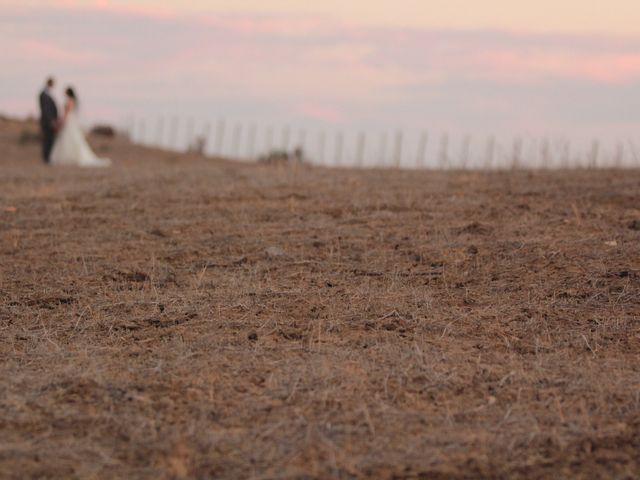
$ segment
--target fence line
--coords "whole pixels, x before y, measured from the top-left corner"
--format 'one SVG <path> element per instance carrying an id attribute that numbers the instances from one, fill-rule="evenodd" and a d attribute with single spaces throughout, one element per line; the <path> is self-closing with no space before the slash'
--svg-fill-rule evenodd
<path id="1" fill-rule="evenodd" d="M 486 140 L 474 138 L 469 134 L 453 138 L 446 132 L 441 132 L 439 141 L 429 141 L 435 136 L 426 129 L 416 131 L 397 129 L 391 132 L 380 130 L 375 134 L 362 130 L 353 132 L 337 130 L 328 135 L 328 129 L 294 128 L 289 124 L 279 126 L 238 121 L 230 123 L 222 117 L 214 123 L 207 120 L 200 123 L 190 116 L 183 123 L 178 115 L 166 116 L 160 115 L 152 119 L 132 114 L 126 118 L 123 128 L 133 142 L 176 151 L 196 150 L 208 155 L 250 160 L 254 160 L 275 149 L 289 151 L 302 148 L 305 160 L 315 164 L 344 167 L 385 167 L 404 168 L 471 169 L 636 167 L 640 166 L 640 154 L 633 139 L 619 140 L 608 145 L 597 139 L 583 143 L 573 142 L 567 138 L 527 136 L 498 141 L 495 136 L 489 136 Z M 327 149 L 334 154 L 327 158 Z"/>

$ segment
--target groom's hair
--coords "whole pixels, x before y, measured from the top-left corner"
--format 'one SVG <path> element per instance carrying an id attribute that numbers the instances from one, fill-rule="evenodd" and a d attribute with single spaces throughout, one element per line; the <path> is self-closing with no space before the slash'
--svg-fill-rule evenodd
<path id="1" fill-rule="evenodd" d="M 46 83 L 48 87 L 53 87 L 55 82 L 55 79 L 52 77 L 48 77 Z"/>

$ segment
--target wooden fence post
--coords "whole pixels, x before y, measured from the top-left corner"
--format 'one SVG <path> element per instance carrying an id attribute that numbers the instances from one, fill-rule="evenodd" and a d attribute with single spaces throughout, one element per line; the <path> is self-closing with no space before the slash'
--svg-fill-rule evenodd
<path id="1" fill-rule="evenodd" d="M 159 148 L 163 148 L 164 126 L 164 118 L 161 114 L 158 118 L 156 128 L 156 144 Z"/>
<path id="2" fill-rule="evenodd" d="M 298 136 L 297 143 L 294 148 L 299 148 L 303 150 L 303 152 L 304 152 L 306 141 L 306 136 L 307 134 L 305 129 L 301 129 L 298 133 Z"/>
<path id="3" fill-rule="evenodd" d="M 512 154 L 512 166 L 511 164 L 512 169 L 518 169 L 521 167 L 522 155 L 522 148 L 523 144 L 521 138 L 515 138 L 514 142 Z"/>
<path id="4" fill-rule="evenodd" d="M 326 132 L 323 131 L 319 133 L 318 140 L 318 160 L 321 165 L 324 164 L 325 158 L 326 136 Z"/>
<path id="5" fill-rule="evenodd" d="M 639 156 L 634 142 L 630 139 L 629 138 L 628 142 L 630 149 L 632 155 L 635 163 L 634 167 L 638 167 L 640 164 L 640 156 Z"/>
<path id="6" fill-rule="evenodd" d="M 421 134 L 420 138 L 417 152 L 416 165 L 418 169 L 422 169 L 425 164 L 426 152 L 428 144 L 428 134 L 425 130 Z"/>
<path id="7" fill-rule="evenodd" d="M 189 117 L 187 121 L 186 129 L 185 133 L 186 141 L 186 150 L 189 151 L 192 149 L 193 145 L 194 120 L 193 117 Z"/>
<path id="8" fill-rule="evenodd" d="M 397 131 L 395 136 L 394 151 L 394 164 L 395 168 L 400 168 L 402 160 L 402 147 L 403 135 L 401 131 Z"/>
<path id="9" fill-rule="evenodd" d="M 570 165 L 571 149 L 571 144 L 569 140 L 567 139 L 564 143 L 563 149 L 562 168 L 568 169 Z"/>
<path id="10" fill-rule="evenodd" d="M 380 140 L 380 157 L 379 162 L 380 166 L 385 166 L 386 162 L 386 155 L 388 139 L 387 133 L 381 133 Z"/>
<path id="11" fill-rule="evenodd" d="M 173 116 L 171 122 L 169 130 L 168 143 L 168 149 L 170 150 L 174 150 L 176 146 L 176 142 L 178 126 L 178 120 L 177 116 Z"/>
<path id="12" fill-rule="evenodd" d="M 467 168 L 469 157 L 471 137 L 467 134 L 463 139 L 462 148 L 461 147 L 460 168 L 465 171 Z"/>
<path id="13" fill-rule="evenodd" d="M 363 163 L 366 144 L 366 136 L 364 132 L 360 132 L 358 136 L 356 151 L 356 167 L 362 167 Z"/>
<path id="14" fill-rule="evenodd" d="M 273 147 L 273 128 L 269 126 L 266 130 L 265 135 L 265 142 L 266 152 L 264 153 L 268 154 L 270 153 Z"/>
<path id="15" fill-rule="evenodd" d="M 344 145 L 344 137 L 342 132 L 338 132 L 336 135 L 335 146 L 335 165 L 339 166 L 342 162 L 343 149 Z"/>
<path id="16" fill-rule="evenodd" d="M 145 144 L 146 137 L 146 133 L 145 122 L 144 118 L 141 118 L 139 122 L 139 142 L 137 143 L 144 144 Z"/>
<path id="17" fill-rule="evenodd" d="M 290 127 L 287 125 L 283 127 L 282 138 L 282 148 L 285 152 L 288 151 L 289 147 L 290 139 Z"/>
<path id="18" fill-rule="evenodd" d="M 232 155 L 236 158 L 240 156 L 240 148 L 242 133 L 242 127 L 241 123 L 237 123 L 234 128 L 233 132 L 232 141 Z"/>
<path id="19" fill-rule="evenodd" d="M 492 136 L 488 138 L 486 154 L 485 163 L 485 169 L 493 169 L 495 150 L 495 138 Z"/>
<path id="20" fill-rule="evenodd" d="M 540 153 L 542 162 L 542 167 L 546 169 L 549 168 L 550 162 L 550 145 L 549 138 L 545 137 L 542 144 Z"/>
<path id="21" fill-rule="evenodd" d="M 448 154 L 448 142 L 449 142 L 447 134 L 443 134 L 441 141 L 441 146 L 439 162 L 439 168 L 443 171 L 447 166 L 449 161 Z"/>
<path id="22" fill-rule="evenodd" d="M 624 161 L 624 147 L 622 143 L 618 142 L 616 146 L 616 151 L 614 157 L 614 165 L 612 165 L 616 168 L 620 168 L 623 165 Z"/>
<path id="23" fill-rule="evenodd" d="M 599 151 L 599 142 L 598 140 L 594 140 L 592 144 L 591 152 L 590 153 L 588 162 L 588 167 L 591 168 L 595 168 L 597 167 Z"/>
<path id="24" fill-rule="evenodd" d="M 130 141 L 135 143 L 135 130 L 136 124 L 135 115 L 132 113 L 128 115 L 126 128 L 127 130 L 127 134 L 129 137 Z"/>
<path id="25" fill-rule="evenodd" d="M 248 134 L 247 143 L 248 148 L 247 155 L 249 159 L 253 159 L 255 154 L 255 144 L 257 133 L 257 127 L 255 124 L 251 124 Z"/>
<path id="26" fill-rule="evenodd" d="M 224 119 L 218 121 L 216 132 L 215 154 L 218 156 L 223 156 L 223 152 L 225 132 L 226 125 Z"/>
<path id="27" fill-rule="evenodd" d="M 206 156 L 207 154 L 207 150 L 209 142 L 209 138 L 211 129 L 211 124 L 208 120 L 204 125 L 202 132 L 202 154 Z"/>

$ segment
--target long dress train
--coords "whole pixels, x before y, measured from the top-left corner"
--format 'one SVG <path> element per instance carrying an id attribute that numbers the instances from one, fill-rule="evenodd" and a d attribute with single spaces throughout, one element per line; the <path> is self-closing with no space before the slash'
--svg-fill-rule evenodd
<path id="1" fill-rule="evenodd" d="M 92 151 L 87 141 L 74 111 L 69 111 L 66 116 L 63 127 L 59 132 L 57 136 L 51 153 L 50 162 L 53 165 L 75 165 L 85 167 L 105 167 L 111 165 L 111 161 L 107 158 L 100 158 Z"/>

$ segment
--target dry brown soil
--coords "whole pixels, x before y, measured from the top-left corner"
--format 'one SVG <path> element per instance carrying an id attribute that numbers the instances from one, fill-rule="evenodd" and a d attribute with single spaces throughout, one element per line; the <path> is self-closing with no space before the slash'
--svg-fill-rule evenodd
<path id="1" fill-rule="evenodd" d="M 17 142 L 26 124 L 2 120 L 0 124 L 0 478 L 442 479 L 447 478 L 638 478 L 640 474 L 640 229 L 640 175 L 639 171 L 479 172 L 362 171 L 244 164 L 133 147 L 123 140 L 91 139 L 96 149 L 114 159 L 115 165 L 106 170 L 46 167 L 40 163 L 37 144 Z"/>

